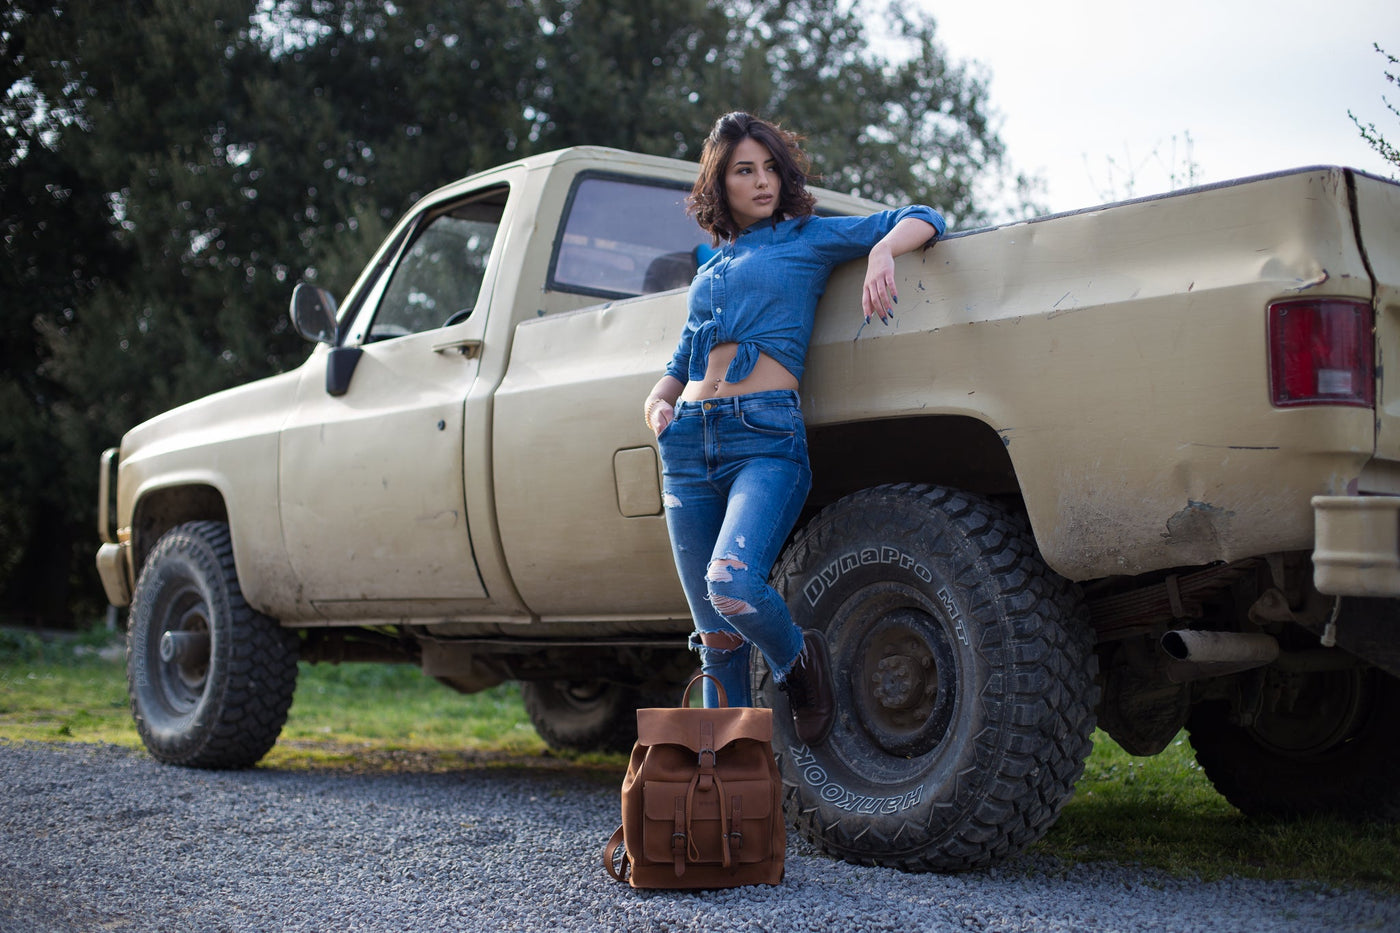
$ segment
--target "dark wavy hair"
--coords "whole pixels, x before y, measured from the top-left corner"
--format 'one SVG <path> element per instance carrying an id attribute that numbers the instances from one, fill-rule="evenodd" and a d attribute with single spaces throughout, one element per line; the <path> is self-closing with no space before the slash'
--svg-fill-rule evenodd
<path id="1" fill-rule="evenodd" d="M 801 137 L 776 125 L 742 111 L 734 111 L 719 117 L 705 142 L 701 158 L 699 174 L 687 202 L 688 212 L 694 216 L 698 224 L 718 241 L 737 237 L 741 230 L 732 217 L 726 194 L 726 173 L 735 147 L 745 138 L 755 139 L 768 150 L 777 164 L 782 183 L 773 221 L 809 216 L 814 212 L 815 198 L 807 189 L 810 161 L 800 146 Z"/>

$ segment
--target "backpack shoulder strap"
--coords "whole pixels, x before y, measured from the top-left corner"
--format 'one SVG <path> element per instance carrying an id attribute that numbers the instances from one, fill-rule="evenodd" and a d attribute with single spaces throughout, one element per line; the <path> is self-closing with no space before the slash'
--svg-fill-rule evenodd
<path id="1" fill-rule="evenodd" d="M 603 854 L 605 867 L 613 878 L 620 882 L 626 882 L 629 871 L 629 862 L 626 855 L 626 850 L 623 840 L 623 829 L 620 825 L 612 835 L 607 843 Z M 622 849 L 621 856 L 617 855 L 620 847 Z"/>

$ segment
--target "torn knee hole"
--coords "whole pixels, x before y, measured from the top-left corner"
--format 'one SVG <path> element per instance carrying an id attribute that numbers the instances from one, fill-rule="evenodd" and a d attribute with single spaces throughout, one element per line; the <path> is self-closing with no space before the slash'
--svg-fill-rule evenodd
<path id="1" fill-rule="evenodd" d="M 730 616 L 753 613 L 757 611 L 746 601 L 727 596 L 713 595 L 711 601 L 715 608 L 721 615 Z"/>
<path id="2" fill-rule="evenodd" d="M 713 559 L 707 568 L 706 580 L 712 582 L 730 582 L 733 578 L 733 572 L 747 570 L 747 565 L 743 562 L 733 558 Z"/>
<path id="3" fill-rule="evenodd" d="M 723 631 L 707 632 L 699 634 L 700 643 L 706 648 L 728 652 L 736 650 L 743 646 L 745 642 L 743 637 L 735 633 Z"/>

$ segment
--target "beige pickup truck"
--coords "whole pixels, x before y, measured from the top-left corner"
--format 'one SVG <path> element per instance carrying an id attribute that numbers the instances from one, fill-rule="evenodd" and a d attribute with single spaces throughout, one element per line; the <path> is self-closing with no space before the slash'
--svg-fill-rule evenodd
<path id="1" fill-rule="evenodd" d="M 801 746 L 781 715 L 776 740 L 791 822 L 825 851 L 852 861 L 940 871 L 989 865 L 1041 837 L 1072 793 L 1097 724 L 1132 754 L 1156 754 L 1184 728 L 1215 787 L 1247 814 L 1330 812 L 1393 819 L 1400 798 L 1400 384 L 1385 371 L 1400 354 L 1400 186 L 1352 170 L 1319 166 L 958 234 L 898 261 L 901 302 L 893 325 L 860 327 L 861 262 L 838 269 L 820 306 L 802 393 L 816 484 L 773 575 L 800 625 L 823 629 L 832 648 L 840 718 L 820 748 Z M 317 345 L 299 369 L 200 400 L 135 427 L 103 458 L 98 567 L 111 603 L 130 607 L 128 662 L 132 711 L 149 752 L 162 761 L 202 767 L 250 766 L 277 741 L 302 661 L 407 661 L 460 692 L 520 680 L 531 719 L 552 746 L 627 748 L 636 705 L 671 701 L 696 659 L 683 648 L 690 623 L 667 543 L 655 446 L 640 405 L 673 350 L 685 318 L 685 289 L 708 240 L 682 210 L 694 165 L 609 150 L 579 147 L 503 165 L 432 193 L 397 225 L 341 303 L 307 284 L 292 296 L 293 324 Z M 868 212 L 874 204 L 822 191 L 821 211 Z M 753 670 L 758 702 L 786 707 L 762 668 Z"/>

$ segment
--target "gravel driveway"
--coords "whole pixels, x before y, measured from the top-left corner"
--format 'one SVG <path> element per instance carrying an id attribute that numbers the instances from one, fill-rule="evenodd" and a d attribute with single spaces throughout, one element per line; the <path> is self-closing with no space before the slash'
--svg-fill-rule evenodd
<path id="1" fill-rule="evenodd" d="M 607 877 L 599 851 L 618 820 L 618 777 L 552 769 L 548 765 L 467 767 L 447 773 L 201 772 L 159 765 L 141 753 L 102 745 L 0 744 L 0 931 L 184 930 L 465 931 L 846 931 L 1291 931 L 1400 929 L 1400 900 L 1312 885 L 1236 880 L 1199 885 L 1154 872 L 1104 865 L 1060 867 L 1032 858 L 1017 859 L 993 871 L 960 875 L 919 875 L 849 865 L 820 856 L 792 836 L 783 885 L 706 893 L 635 892 Z"/>

